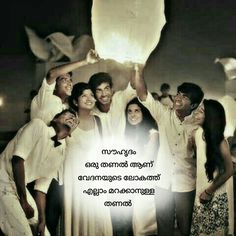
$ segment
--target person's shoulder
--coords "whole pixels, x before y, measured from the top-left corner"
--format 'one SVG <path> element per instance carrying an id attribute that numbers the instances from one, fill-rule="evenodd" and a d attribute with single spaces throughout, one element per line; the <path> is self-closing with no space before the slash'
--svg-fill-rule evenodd
<path id="1" fill-rule="evenodd" d="M 47 128 L 48 127 L 45 122 L 41 119 L 37 118 L 33 118 L 28 124 L 28 125 L 33 126 L 40 128 Z"/>
<path id="2" fill-rule="evenodd" d="M 194 139 L 203 139 L 204 141 L 204 132 L 202 127 L 200 126 L 196 127 L 195 127 L 192 132 L 194 137 L 196 138 Z"/>

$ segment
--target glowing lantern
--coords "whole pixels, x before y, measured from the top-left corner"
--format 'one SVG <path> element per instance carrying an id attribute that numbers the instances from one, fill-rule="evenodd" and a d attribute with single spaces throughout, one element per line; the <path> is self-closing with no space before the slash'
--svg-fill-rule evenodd
<path id="1" fill-rule="evenodd" d="M 164 6 L 164 0 L 121 0 L 117 1 L 111 0 L 94 0 L 92 10 L 92 29 L 95 47 L 101 58 L 108 59 L 113 59 L 121 63 L 128 62 L 145 63 L 151 53 L 159 42 L 161 31 L 165 23 Z"/>

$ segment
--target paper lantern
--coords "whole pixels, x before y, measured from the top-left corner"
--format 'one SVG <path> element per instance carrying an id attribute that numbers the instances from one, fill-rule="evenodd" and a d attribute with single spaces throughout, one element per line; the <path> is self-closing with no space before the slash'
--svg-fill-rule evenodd
<path id="1" fill-rule="evenodd" d="M 151 53 L 159 42 L 161 31 L 165 23 L 164 6 L 164 0 L 121 0 L 117 1 L 111 0 L 94 0 L 92 8 L 92 31 L 95 44 L 95 48 L 99 54 L 101 58 L 108 59 L 113 59 L 121 63 L 128 62 L 145 63 Z"/>

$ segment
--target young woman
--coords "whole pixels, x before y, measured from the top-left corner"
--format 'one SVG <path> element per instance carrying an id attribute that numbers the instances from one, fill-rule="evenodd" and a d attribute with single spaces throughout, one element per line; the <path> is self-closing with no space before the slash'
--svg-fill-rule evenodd
<path id="1" fill-rule="evenodd" d="M 149 111 L 139 102 L 136 97 L 127 104 L 126 111 L 126 123 L 125 136 L 127 141 L 129 145 L 133 146 L 139 155 L 136 157 L 136 161 L 143 162 L 147 162 L 153 160 L 156 154 L 158 147 L 158 136 L 157 125 L 155 121 L 152 117 Z M 138 195 L 134 198 L 133 217 L 133 234 L 137 236 L 138 235 L 152 235 L 156 234 L 157 228 L 156 222 L 155 207 L 154 196 Z M 148 176 L 152 174 L 152 169 L 146 168 L 145 172 Z M 153 186 L 149 186 L 150 188 Z"/>
<path id="2" fill-rule="evenodd" d="M 227 235 L 228 225 L 228 199 L 226 191 L 226 182 L 233 173 L 232 161 L 227 141 L 225 140 L 223 135 L 226 123 L 224 109 L 220 103 L 214 100 L 204 100 L 203 103 L 193 114 L 194 121 L 201 126 L 195 133 L 196 154 L 197 162 L 197 172 L 196 195 L 195 203 L 194 207 L 191 231 L 191 235 Z"/>
<path id="3" fill-rule="evenodd" d="M 85 162 L 96 162 L 98 157 L 97 154 L 101 137 L 101 124 L 99 119 L 94 116 L 91 112 L 95 104 L 95 98 L 88 84 L 86 83 L 78 83 L 74 85 L 69 102 L 70 106 L 78 112 L 79 124 L 72 136 L 68 141 L 67 146 L 67 156 L 65 166 L 65 195 L 65 236 L 108 236 L 112 235 L 112 229 L 109 208 L 105 207 L 100 196 L 87 195 L 84 191 L 91 187 L 91 184 L 96 184 L 94 181 L 94 183 L 78 180 L 78 176 L 81 176 L 95 174 L 94 168 L 85 168 Z"/>

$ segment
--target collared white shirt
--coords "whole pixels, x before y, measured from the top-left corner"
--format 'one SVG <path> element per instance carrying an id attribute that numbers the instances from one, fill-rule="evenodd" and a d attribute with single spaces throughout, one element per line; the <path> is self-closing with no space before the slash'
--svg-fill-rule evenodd
<path id="1" fill-rule="evenodd" d="M 142 101 L 142 104 L 147 107 L 157 122 L 159 129 L 160 146 L 156 162 L 156 172 L 161 174 L 160 180 L 157 182 L 157 186 L 166 189 L 168 189 L 174 192 L 186 192 L 191 191 L 195 189 L 196 181 L 196 161 L 194 158 L 194 152 L 192 148 L 189 144 L 189 140 L 191 139 L 193 130 L 197 127 L 189 123 L 186 118 L 182 123 L 176 115 L 175 111 L 163 105 L 158 101 L 154 100 L 149 92 L 146 101 Z"/>
<path id="2" fill-rule="evenodd" d="M 0 169 L 5 169 L 9 176 L 9 181 L 14 181 L 11 161 L 13 156 L 18 156 L 24 160 L 25 176 L 25 182 L 26 184 L 35 180 L 36 180 L 36 184 L 35 189 L 39 190 L 43 192 L 47 192 L 51 179 L 55 176 L 56 172 L 64 161 L 65 151 L 65 141 L 61 140 L 62 145 L 55 148 L 54 143 L 50 138 L 56 135 L 54 128 L 47 126 L 42 120 L 38 119 L 33 119 L 18 131 L 16 135 L 9 143 L 6 148 L 0 156 Z"/>
<path id="3" fill-rule="evenodd" d="M 39 90 L 38 93 L 33 99 L 31 103 L 31 119 L 35 118 L 39 118 L 43 120 L 46 124 L 49 124 L 56 114 L 69 107 L 67 104 L 63 104 L 61 100 L 58 96 L 54 95 L 53 93 L 55 89 L 56 82 L 50 85 L 47 82 L 46 78 L 45 77 Z"/>
<path id="4" fill-rule="evenodd" d="M 128 102 L 132 99 L 137 96 L 136 94 L 136 90 L 134 90 L 131 86 L 129 82 L 125 90 L 115 92 L 112 98 L 112 101 L 108 113 L 101 112 L 98 108 L 95 107 L 93 111 L 95 115 L 98 115 L 101 119 L 105 125 L 105 129 L 109 130 L 106 133 L 116 138 L 124 138 L 125 124 L 126 126 L 125 109 L 126 107 Z"/>

